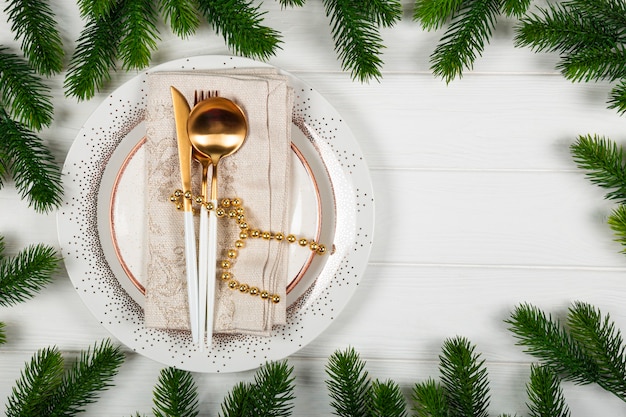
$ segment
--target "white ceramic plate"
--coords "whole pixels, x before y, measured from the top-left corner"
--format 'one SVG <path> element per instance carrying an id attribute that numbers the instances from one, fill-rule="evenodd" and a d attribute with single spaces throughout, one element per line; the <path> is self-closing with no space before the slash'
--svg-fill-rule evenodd
<path id="1" fill-rule="evenodd" d="M 291 290 L 288 296 L 288 324 L 275 328 L 270 337 L 238 335 L 217 335 L 212 350 L 200 351 L 192 342 L 188 332 L 156 330 L 144 327 L 140 245 L 142 202 L 141 196 L 143 155 L 141 143 L 145 133 L 143 122 L 147 92 L 145 88 L 146 72 L 130 80 L 105 99 L 80 131 L 68 155 L 63 169 L 64 203 L 57 216 L 60 244 L 69 276 L 81 298 L 103 325 L 120 341 L 139 353 L 167 365 L 197 372 L 232 372 L 255 368 L 269 361 L 286 357 L 303 347 L 317 336 L 335 319 L 351 297 L 366 267 L 373 238 L 374 204 L 370 176 L 356 141 L 340 116 L 321 95 L 287 72 L 295 92 L 294 125 L 292 130 L 294 171 L 292 178 L 291 231 L 314 237 L 332 247 L 329 256 L 308 257 L 293 251 L 290 261 Z M 156 67 L 150 71 L 179 70 L 197 70 L 269 66 L 246 58 L 216 56 L 204 56 L 173 61 Z"/>

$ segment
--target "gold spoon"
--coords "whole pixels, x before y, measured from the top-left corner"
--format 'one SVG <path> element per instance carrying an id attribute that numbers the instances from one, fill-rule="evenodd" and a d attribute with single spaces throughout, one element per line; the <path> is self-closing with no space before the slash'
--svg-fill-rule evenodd
<path id="1" fill-rule="evenodd" d="M 246 118 L 242 110 L 233 101 L 220 97 L 212 97 L 199 102 L 190 112 L 187 124 L 187 129 L 189 140 L 203 166 L 203 189 L 208 175 L 208 165 L 212 164 L 212 172 L 210 192 L 210 202 L 217 208 L 217 168 L 221 159 L 234 153 L 241 147 L 247 136 L 248 126 Z M 215 297 L 216 253 L 217 246 L 216 231 L 217 224 L 215 210 L 211 210 L 208 214 L 208 230 L 203 230 L 203 224 L 207 224 L 201 220 L 200 233 L 200 250 L 199 259 L 201 270 L 199 274 L 200 287 L 199 304 L 200 323 L 206 323 L 207 337 L 207 345 L 210 349 L 212 339 L 213 317 L 214 309 L 213 302 Z M 206 208 L 202 208 L 200 216 L 207 216 Z M 200 333 L 204 334 L 205 326 L 201 326 Z M 202 241 L 208 235 L 208 242 Z M 205 197 L 209 194 L 202 190 Z"/>

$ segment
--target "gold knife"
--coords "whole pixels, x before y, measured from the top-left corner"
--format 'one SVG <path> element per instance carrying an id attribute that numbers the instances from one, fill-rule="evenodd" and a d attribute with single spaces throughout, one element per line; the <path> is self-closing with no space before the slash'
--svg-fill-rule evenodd
<path id="1" fill-rule="evenodd" d="M 192 207 L 191 165 L 192 147 L 188 137 L 187 128 L 187 122 L 190 111 L 189 103 L 179 90 L 171 85 L 171 91 L 176 129 L 183 197 L 185 244 L 186 271 L 190 320 L 190 328 L 193 342 L 199 345 L 200 339 L 198 300 L 198 276 L 195 234 Z"/>

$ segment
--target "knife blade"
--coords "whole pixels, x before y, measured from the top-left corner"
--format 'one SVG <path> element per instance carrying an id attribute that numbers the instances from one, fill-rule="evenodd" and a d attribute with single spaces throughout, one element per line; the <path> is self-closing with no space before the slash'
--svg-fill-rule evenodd
<path id="1" fill-rule="evenodd" d="M 187 122 L 190 111 L 189 103 L 180 91 L 171 85 L 171 92 L 176 130 L 183 198 L 185 245 L 186 276 L 187 280 L 188 300 L 190 319 L 190 327 L 193 343 L 200 344 L 200 337 L 198 303 L 198 277 L 195 232 L 193 219 L 192 204 L 191 168 L 192 148 L 187 131 Z"/>

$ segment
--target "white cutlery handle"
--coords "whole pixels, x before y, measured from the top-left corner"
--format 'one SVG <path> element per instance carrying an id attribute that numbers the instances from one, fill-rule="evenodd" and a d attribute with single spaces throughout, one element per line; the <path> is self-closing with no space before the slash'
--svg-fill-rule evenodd
<path id="1" fill-rule="evenodd" d="M 190 328 L 193 342 L 198 345 L 199 341 L 198 314 L 198 278 L 195 234 L 194 230 L 193 215 L 192 211 L 185 211 L 184 216 L 185 248 L 186 264 L 186 270 L 188 294 L 188 299 L 190 319 Z"/>
<path id="2" fill-rule="evenodd" d="M 208 256 L 207 263 L 207 288 L 206 297 L 207 301 L 206 310 L 207 345 L 210 349 L 212 343 L 213 323 L 215 304 L 215 291 L 217 248 L 217 217 L 214 209 L 209 212 L 208 237 L 208 248 L 207 252 Z M 214 202 L 214 206 L 216 207 L 216 202 Z"/>
<path id="3" fill-rule="evenodd" d="M 200 342 L 200 351 L 204 350 L 204 340 L 207 316 L 207 284 L 209 280 L 208 269 L 208 253 L 209 247 L 208 243 L 209 223 L 209 216 L 208 211 L 203 206 L 200 210 L 199 252 L 198 272 L 199 290 L 198 323 Z M 210 336 L 209 334 L 207 342 L 209 349 L 210 347 Z"/>

